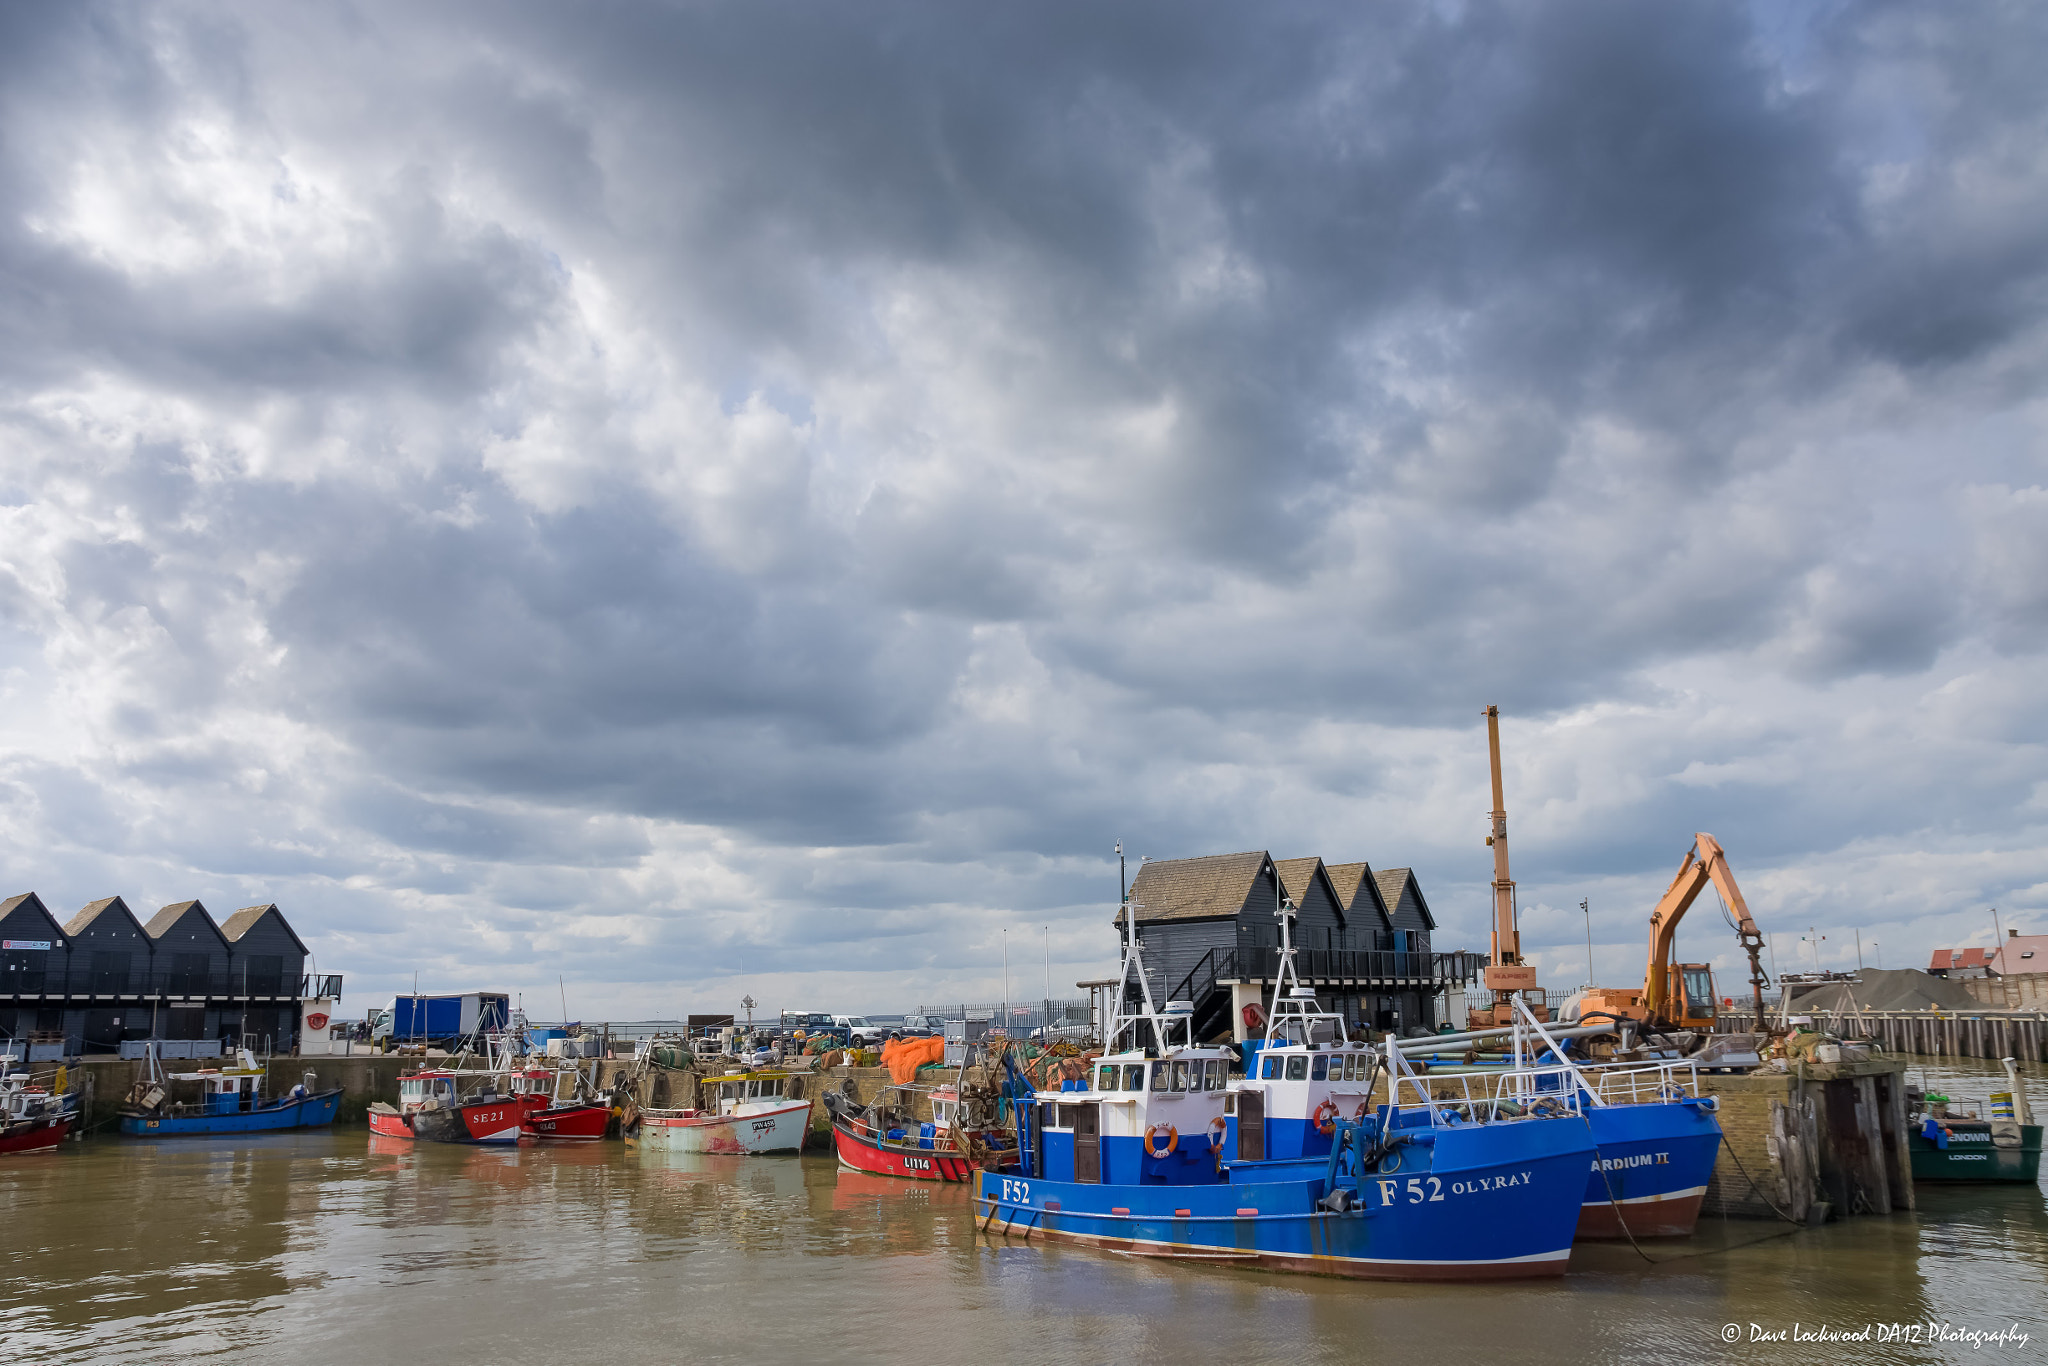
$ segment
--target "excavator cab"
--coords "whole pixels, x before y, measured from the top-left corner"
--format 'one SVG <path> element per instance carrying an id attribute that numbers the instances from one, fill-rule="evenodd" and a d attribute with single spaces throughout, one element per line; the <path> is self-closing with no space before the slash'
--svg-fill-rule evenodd
<path id="1" fill-rule="evenodd" d="M 1674 981 L 1667 999 L 1680 1008 L 1676 1012 L 1680 1027 L 1692 1030 L 1711 1031 L 1717 1016 L 1715 990 L 1710 966 L 1705 964 L 1680 964 L 1673 967 Z"/>

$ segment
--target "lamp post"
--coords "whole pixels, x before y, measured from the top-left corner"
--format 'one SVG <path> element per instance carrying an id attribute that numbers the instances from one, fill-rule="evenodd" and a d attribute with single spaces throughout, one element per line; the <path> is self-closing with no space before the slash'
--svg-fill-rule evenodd
<path id="1" fill-rule="evenodd" d="M 1596 980 L 1593 963 L 1593 949 L 1590 922 L 1589 898 L 1582 899 L 1581 906 L 1582 911 L 1585 915 L 1588 951 L 1588 969 L 1587 986 L 1592 986 Z"/>

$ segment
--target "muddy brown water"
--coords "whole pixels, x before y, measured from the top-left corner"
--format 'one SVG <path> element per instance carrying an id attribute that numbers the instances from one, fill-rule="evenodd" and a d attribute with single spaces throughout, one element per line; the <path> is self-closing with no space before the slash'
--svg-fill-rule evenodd
<path id="1" fill-rule="evenodd" d="M 1649 1265 L 1626 1245 L 1580 1247 L 1564 1280 L 1485 1287 L 1379 1285 L 1181 1265 L 977 1237 L 965 1190 L 843 1173 L 828 1156 L 737 1158 L 658 1153 L 619 1145 L 501 1150 L 415 1145 L 342 1129 L 240 1141 L 95 1139 L 49 1154 L 0 1160 L 0 1359 L 9 1362 L 561 1362 L 1259 1362 L 2048 1360 L 2048 1194 L 2038 1187 L 1920 1187 L 1918 1213 L 1803 1230 L 1708 1218 L 1690 1244 L 1652 1246 Z M 1922 1342 L 1751 1341 L 1759 1333 L 1880 1330 L 1919 1323 Z M 1957 1331 L 2020 1328 L 2025 1345 L 1926 1340 L 1929 1322 Z M 1989 1089 L 1990 1070 L 1935 1071 L 1949 1090 Z"/>

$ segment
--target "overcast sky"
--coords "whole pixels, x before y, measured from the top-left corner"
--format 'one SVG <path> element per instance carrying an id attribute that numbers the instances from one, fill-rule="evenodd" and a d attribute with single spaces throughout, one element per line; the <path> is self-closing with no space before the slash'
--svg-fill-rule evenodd
<path id="1" fill-rule="evenodd" d="M 1719 837 L 1785 971 L 1816 926 L 1827 965 L 1923 966 L 1931 947 L 1990 943 L 1994 922 L 2048 931 L 2048 488 L 2048 9 L 2024 4 L 806 5 L 6 5 L 0 30 L 0 894 L 34 889 L 61 914 L 116 892 L 142 911 L 196 895 L 217 913 L 276 899 L 358 1010 L 402 986 L 523 990 L 535 1012 L 618 1018 L 735 1005 L 886 1010 L 1001 993 L 1004 928 L 1019 997 L 1113 966 L 1114 843 L 1155 858 L 1252 849 L 1416 868 L 1450 947 L 1486 947 L 1486 703 L 1502 706 L 1510 828 L 1529 944 L 1553 985 L 1584 981 L 1587 897 L 1602 978 L 1640 981 L 1644 920 L 1696 830 Z M 1708 905 L 1688 923 L 1683 952 L 1733 967 L 1735 938 Z"/>

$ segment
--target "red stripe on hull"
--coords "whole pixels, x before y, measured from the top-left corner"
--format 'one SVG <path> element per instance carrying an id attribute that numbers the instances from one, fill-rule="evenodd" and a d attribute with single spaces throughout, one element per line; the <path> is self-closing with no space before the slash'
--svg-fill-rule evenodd
<path id="1" fill-rule="evenodd" d="M 54 1148 L 62 1142 L 72 1126 L 73 1118 L 67 1117 L 45 1126 L 0 1138 L 0 1154 L 36 1151 Z"/>
<path id="2" fill-rule="evenodd" d="M 967 1158 L 959 1154 L 932 1149 L 911 1150 L 892 1145 L 885 1146 L 851 1132 L 840 1124 L 834 1123 L 835 1146 L 840 1160 L 856 1170 L 872 1174 L 931 1181 L 964 1182 L 971 1180 L 978 1169 Z"/>
<path id="3" fill-rule="evenodd" d="M 1691 1237 L 1695 1230 L 1703 1200 L 1703 1191 L 1686 1195 L 1622 1203 L 1620 1215 L 1612 1203 L 1583 1205 L 1575 1236 L 1580 1239 L 1665 1238 Z"/>
<path id="4" fill-rule="evenodd" d="M 1064 1230 L 1054 1225 L 1058 1215 L 1048 1213 L 1027 1238 L 1094 1248 L 1129 1255 L 1242 1266 L 1351 1279 L 1399 1282 L 1490 1282 L 1563 1277 L 1569 1260 L 1569 1249 L 1543 1260 L 1496 1263 L 1417 1263 L 1369 1262 L 1340 1258 L 1146 1243 Z M 986 1218 L 991 1207 L 989 1202 L 977 1201 L 977 1218 Z"/>

